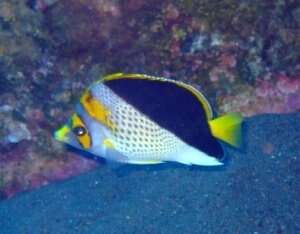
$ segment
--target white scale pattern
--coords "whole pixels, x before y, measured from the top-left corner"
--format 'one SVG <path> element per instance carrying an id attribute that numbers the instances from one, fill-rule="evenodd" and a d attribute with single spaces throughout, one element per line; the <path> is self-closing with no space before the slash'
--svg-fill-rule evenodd
<path id="1" fill-rule="evenodd" d="M 152 121 L 146 116 L 135 109 L 131 105 L 127 103 L 106 86 L 102 83 L 98 82 L 92 88 L 92 92 L 93 96 L 102 102 L 111 112 L 110 118 L 115 125 L 117 130 L 112 134 L 113 142 L 117 150 L 132 160 L 164 160 L 164 156 L 175 153 L 186 144 L 172 133 L 162 128 Z"/>

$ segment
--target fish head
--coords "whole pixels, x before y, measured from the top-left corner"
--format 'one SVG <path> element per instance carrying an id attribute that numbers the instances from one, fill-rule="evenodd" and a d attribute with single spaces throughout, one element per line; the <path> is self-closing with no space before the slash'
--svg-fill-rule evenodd
<path id="1" fill-rule="evenodd" d="M 104 147 L 103 141 L 106 139 L 107 131 L 103 125 L 97 121 L 91 118 L 84 112 L 81 109 L 80 111 L 74 112 L 66 123 L 55 131 L 54 138 L 59 141 L 81 150 L 87 151 L 93 153 L 100 154 L 104 154 L 104 150 L 105 146 Z"/>
<path id="2" fill-rule="evenodd" d="M 91 136 L 88 128 L 86 124 L 79 116 L 76 112 L 71 115 L 71 116 L 67 122 L 63 126 L 56 130 L 54 134 L 54 138 L 59 141 L 67 144 L 79 149 L 88 151 L 91 148 L 92 142 Z"/>

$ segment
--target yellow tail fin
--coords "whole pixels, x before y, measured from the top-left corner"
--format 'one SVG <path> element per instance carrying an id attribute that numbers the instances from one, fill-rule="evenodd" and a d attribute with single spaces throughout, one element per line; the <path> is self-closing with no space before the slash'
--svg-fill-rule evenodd
<path id="1" fill-rule="evenodd" d="M 231 145 L 236 147 L 240 147 L 242 143 L 242 139 L 241 126 L 243 119 L 243 117 L 238 113 L 229 113 L 225 115 L 215 119 L 209 121 L 209 125 L 211 129 L 212 133 L 213 136 Z"/>

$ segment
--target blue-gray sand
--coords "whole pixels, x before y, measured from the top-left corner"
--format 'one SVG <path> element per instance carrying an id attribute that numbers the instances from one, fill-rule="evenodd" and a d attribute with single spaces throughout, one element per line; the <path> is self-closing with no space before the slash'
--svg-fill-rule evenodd
<path id="1" fill-rule="evenodd" d="M 248 233 L 300 233 L 300 182 L 299 178 L 300 168 L 300 113 L 284 115 L 262 115 L 246 119 L 244 125 L 244 149 L 240 151 L 231 148 L 227 149 L 230 159 L 223 168 L 190 167 L 172 163 L 153 166 L 136 166 L 128 165 L 117 168 L 106 165 L 100 165 L 96 170 L 59 183 L 55 183 L 27 193 L 21 194 L 13 198 L 0 202 L 0 234 L 36 234 L 49 233 L 54 234 L 77 233 L 102 233 L 106 234 L 113 233 L 150 233 L 239 233 L 243 234 Z"/>

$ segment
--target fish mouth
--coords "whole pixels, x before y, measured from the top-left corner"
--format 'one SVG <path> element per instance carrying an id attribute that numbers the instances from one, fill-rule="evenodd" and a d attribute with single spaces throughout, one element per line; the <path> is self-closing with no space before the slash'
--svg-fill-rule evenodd
<path id="1" fill-rule="evenodd" d="M 70 129 L 67 125 L 63 125 L 61 128 L 57 129 L 54 133 L 54 138 L 59 141 L 67 143 L 65 142 L 68 142 L 69 137 L 68 137 L 70 130 Z"/>

